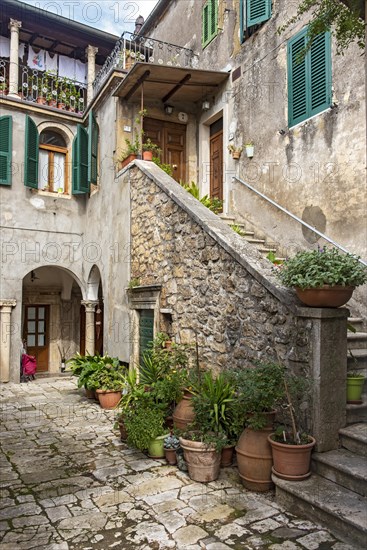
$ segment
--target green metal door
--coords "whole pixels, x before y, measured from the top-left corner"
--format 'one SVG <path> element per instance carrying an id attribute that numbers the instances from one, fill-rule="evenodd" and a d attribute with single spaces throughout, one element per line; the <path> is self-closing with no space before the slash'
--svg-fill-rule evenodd
<path id="1" fill-rule="evenodd" d="M 139 339 L 139 360 L 140 364 L 142 364 L 144 352 L 148 351 L 150 349 L 150 344 L 154 337 L 154 310 L 141 310 L 140 313 Z"/>

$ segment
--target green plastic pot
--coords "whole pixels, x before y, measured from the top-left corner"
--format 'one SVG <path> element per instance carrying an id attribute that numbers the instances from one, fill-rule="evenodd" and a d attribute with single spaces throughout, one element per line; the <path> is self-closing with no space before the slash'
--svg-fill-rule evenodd
<path id="1" fill-rule="evenodd" d="M 361 399 L 362 395 L 363 387 L 365 378 L 362 376 L 351 377 L 347 376 L 347 403 L 359 403 L 363 400 Z"/>
<path id="2" fill-rule="evenodd" d="M 164 458 L 165 454 L 164 453 L 164 439 L 170 434 L 166 434 L 159 436 L 151 441 L 148 448 L 148 453 L 149 457 L 154 458 Z"/>

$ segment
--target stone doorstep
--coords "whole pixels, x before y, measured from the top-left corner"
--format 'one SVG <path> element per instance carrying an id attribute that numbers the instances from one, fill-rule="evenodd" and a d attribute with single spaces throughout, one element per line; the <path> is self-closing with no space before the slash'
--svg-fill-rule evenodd
<path id="1" fill-rule="evenodd" d="M 367 478 L 366 459 L 347 450 L 348 449 L 340 449 L 322 453 L 313 453 L 312 458 L 312 470 L 321 476 L 358 494 L 365 497 L 367 496 Z"/>
<path id="2" fill-rule="evenodd" d="M 354 333 L 348 332 L 347 339 L 347 345 L 348 349 L 353 349 L 351 350 L 358 349 L 365 349 L 367 345 L 367 333 L 365 332 L 358 332 Z"/>
<path id="3" fill-rule="evenodd" d="M 363 457 L 367 456 L 367 423 L 358 423 L 339 430 L 339 435 L 342 447 L 343 447 L 354 453 L 361 455 Z M 347 407 L 352 407 L 354 408 L 359 406 L 351 405 Z M 367 409 L 367 405 L 365 402 L 366 407 Z"/>
<path id="4" fill-rule="evenodd" d="M 293 512 L 316 522 L 321 522 L 328 526 L 329 530 L 344 541 L 361 548 L 365 548 L 367 533 L 367 499 L 314 473 L 309 479 L 297 482 L 282 480 L 273 475 L 272 479 L 276 487 L 276 501 Z"/>

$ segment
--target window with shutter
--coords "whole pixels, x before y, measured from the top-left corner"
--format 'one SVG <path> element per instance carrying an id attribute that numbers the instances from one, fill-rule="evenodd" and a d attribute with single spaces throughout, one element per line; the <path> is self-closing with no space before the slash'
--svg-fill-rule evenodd
<path id="1" fill-rule="evenodd" d="M 11 172 L 12 154 L 12 116 L 0 116 L 0 185 L 11 185 L 12 171 Z"/>
<path id="2" fill-rule="evenodd" d="M 253 27 L 257 26 L 271 18 L 272 8 L 272 4 L 271 0 L 240 0 L 240 24 L 242 40 L 250 36 L 254 31 Z"/>
<path id="3" fill-rule="evenodd" d="M 204 47 L 217 35 L 218 19 L 218 0 L 208 0 L 203 7 L 202 12 L 202 46 Z"/>
<path id="4" fill-rule="evenodd" d="M 88 184 L 97 184 L 98 172 L 98 153 L 99 131 L 99 127 L 97 122 L 92 111 L 89 114 L 88 137 Z"/>
<path id="5" fill-rule="evenodd" d="M 85 128 L 78 124 L 77 129 L 77 133 L 74 139 L 72 149 L 72 194 L 82 194 L 89 193 L 88 172 L 88 134 Z"/>
<path id="6" fill-rule="evenodd" d="M 24 186 L 36 189 L 38 188 L 38 173 L 39 151 L 39 134 L 35 123 L 27 114 L 26 118 L 25 137 L 24 175 Z"/>
<path id="7" fill-rule="evenodd" d="M 302 57 L 301 53 L 307 43 L 307 28 L 306 28 L 288 42 L 288 118 L 289 126 L 292 126 L 330 107 L 331 103 L 331 40 L 329 32 L 321 34 L 315 39 L 306 55 Z"/>

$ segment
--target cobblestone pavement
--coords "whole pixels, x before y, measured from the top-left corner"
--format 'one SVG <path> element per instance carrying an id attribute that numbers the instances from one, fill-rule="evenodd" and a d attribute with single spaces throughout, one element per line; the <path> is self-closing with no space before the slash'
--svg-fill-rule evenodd
<path id="1" fill-rule="evenodd" d="M 85 399 L 73 380 L 68 378 L 41 380 L 20 385 L 10 384 L 1 386 L 2 408 L 1 447 L 1 509 L 0 514 L 1 550 L 34 549 L 40 550 L 157 549 L 215 550 L 269 548 L 273 550 L 316 549 L 350 550 L 350 546 L 338 541 L 324 528 L 291 514 L 275 503 L 273 494 L 259 495 L 246 490 L 240 485 L 236 468 L 223 468 L 219 480 L 208 484 L 193 483 L 186 474 L 162 461 L 155 461 L 121 443 L 117 433 L 112 430 L 114 411 L 101 411 L 98 405 Z"/>

